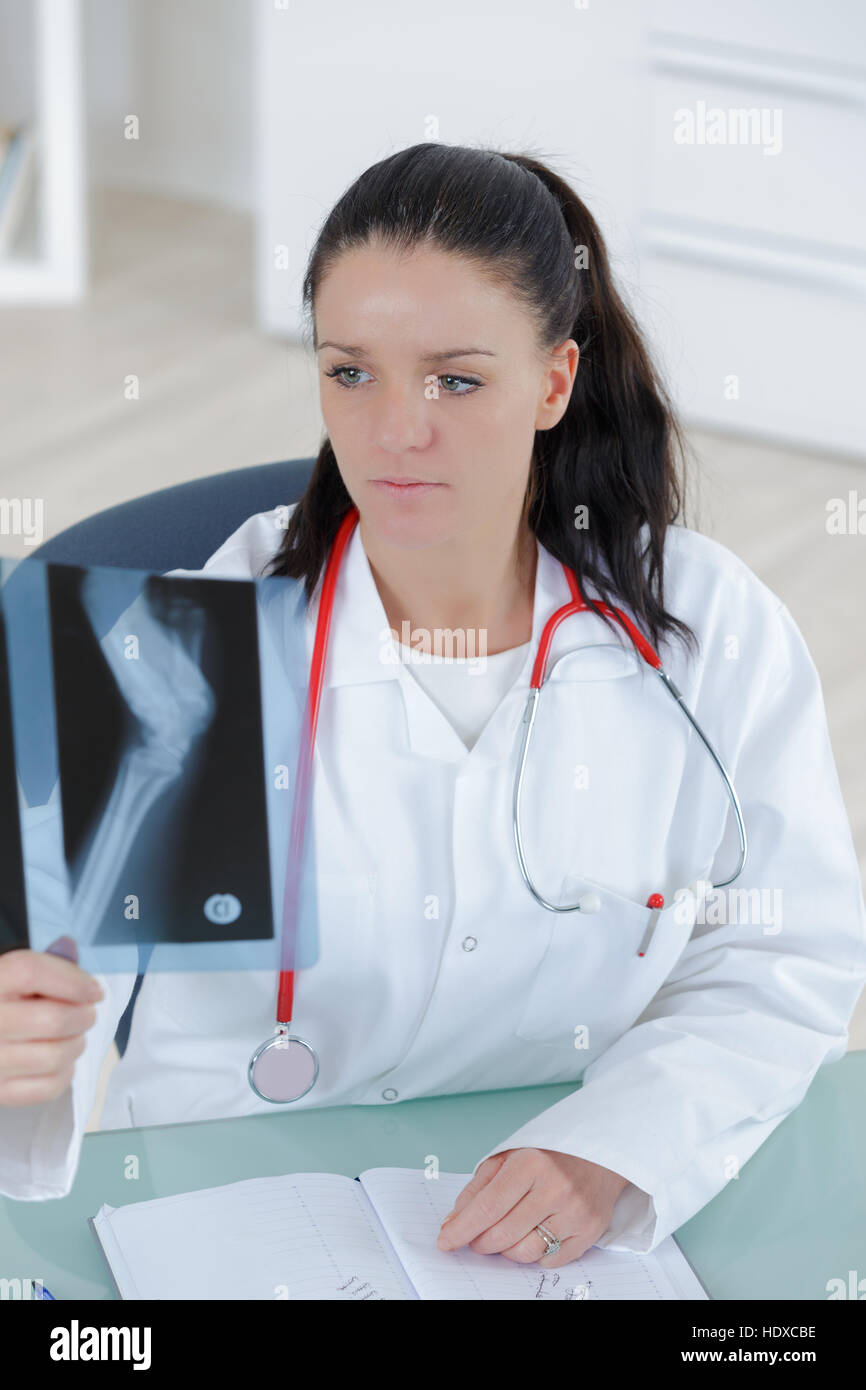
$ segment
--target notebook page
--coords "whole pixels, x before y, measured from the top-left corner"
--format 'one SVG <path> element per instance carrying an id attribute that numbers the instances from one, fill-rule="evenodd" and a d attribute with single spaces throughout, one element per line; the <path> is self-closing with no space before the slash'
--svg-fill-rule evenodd
<path id="1" fill-rule="evenodd" d="M 228 1299 L 405 1300 L 417 1297 L 388 1244 L 358 1182 L 335 1174 L 297 1173 L 284 1176 L 252 1179 L 218 1187 L 117 1207 L 103 1206 L 93 1223 L 124 1299 Z"/>
<path id="2" fill-rule="evenodd" d="M 419 1169 L 377 1168 L 361 1173 L 362 1182 L 407 1273 L 422 1299 L 446 1299 L 661 1300 L 707 1297 L 678 1247 L 670 1237 L 651 1254 L 609 1251 L 594 1246 L 578 1259 L 553 1270 L 533 1264 L 521 1265 L 500 1255 L 482 1255 L 467 1247 L 445 1252 L 435 1246 L 440 1226 L 472 1174 L 440 1173 L 435 1180 Z"/>

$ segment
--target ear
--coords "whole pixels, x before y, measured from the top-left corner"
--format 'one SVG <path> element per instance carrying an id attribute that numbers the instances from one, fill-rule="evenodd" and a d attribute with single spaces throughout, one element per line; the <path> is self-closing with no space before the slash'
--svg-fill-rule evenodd
<path id="1" fill-rule="evenodd" d="M 579 348 L 574 339 L 566 339 L 551 351 L 550 365 L 543 378 L 535 425 L 536 429 L 549 429 L 558 423 L 564 414 L 571 396 L 579 361 Z"/>

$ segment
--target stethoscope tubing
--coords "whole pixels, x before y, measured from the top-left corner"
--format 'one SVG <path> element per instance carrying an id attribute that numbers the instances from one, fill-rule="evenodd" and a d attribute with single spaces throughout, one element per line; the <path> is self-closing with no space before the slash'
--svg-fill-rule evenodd
<path id="1" fill-rule="evenodd" d="M 562 564 L 573 599 L 550 616 L 544 628 L 531 675 L 530 688 L 521 723 L 521 739 L 513 788 L 512 817 L 516 855 L 523 879 L 533 898 L 547 910 L 559 913 L 581 911 L 581 903 L 560 905 L 549 902 L 536 888 L 529 873 L 523 843 L 520 813 L 520 802 L 526 765 L 542 687 L 546 678 L 548 660 L 553 637 L 557 629 L 566 618 L 584 612 L 604 613 L 614 618 L 625 628 L 642 658 L 660 679 L 664 688 L 677 703 L 702 742 L 722 778 L 735 815 L 740 846 L 738 864 L 732 876 L 710 886 L 715 889 L 727 886 L 741 874 L 747 858 L 747 838 L 740 802 L 731 778 L 722 760 L 686 703 L 679 689 L 664 670 L 660 657 L 627 616 L 619 610 L 604 603 L 589 603 L 582 595 L 574 572 Z"/>
<path id="2" fill-rule="evenodd" d="M 307 819 L 308 796 L 335 591 L 340 563 L 359 516 L 358 510 L 352 507 L 341 523 L 330 553 L 322 582 L 303 729 L 299 748 L 290 836 L 288 867 L 283 908 L 283 927 L 281 965 L 277 1009 L 278 1028 L 287 1029 L 292 1017 L 294 972 L 293 963 L 286 960 L 287 947 L 290 941 L 293 949 L 300 887 L 300 878 Z M 292 938 L 286 934 L 286 922 L 292 923 Z"/>
<path id="3" fill-rule="evenodd" d="M 543 897 L 535 887 L 528 870 L 521 831 L 520 800 L 533 727 L 553 636 L 562 621 L 576 613 L 591 611 L 613 617 L 624 627 L 643 660 L 652 668 L 697 733 L 722 778 L 735 813 L 740 845 L 739 862 L 733 875 L 713 885 L 713 889 L 727 886 L 741 874 L 747 858 L 747 838 L 739 799 L 725 765 L 683 699 L 681 692 L 663 669 L 660 657 L 628 617 L 605 603 L 588 603 L 583 597 L 574 571 L 562 564 L 572 598 L 546 621 L 532 670 L 530 691 L 522 721 L 522 733 L 513 793 L 513 830 L 517 857 L 523 880 L 534 899 L 548 911 L 565 912 L 580 910 L 580 905 L 555 905 Z M 340 524 L 326 566 L 321 589 L 303 731 L 299 750 L 289 849 L 289 864 L 283 910 L 283 943 L 277 1010 L 278 1029 L 287 1030 L 292 1018 L 294 969 L 286 958 L 287 939 L 286 922 L 296 929 L 300 871 L 306 830 L 308 795 L 336 584 L 343 555 L 359 518 L 358 508 L 351 507 Z"/>

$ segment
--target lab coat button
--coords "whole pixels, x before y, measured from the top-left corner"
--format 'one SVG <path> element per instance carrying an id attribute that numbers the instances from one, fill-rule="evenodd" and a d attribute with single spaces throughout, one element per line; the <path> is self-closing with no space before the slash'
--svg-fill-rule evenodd
<path id="1" fill-rule="evenodd" d="M 471 936 L 467 936 L 462 943 L 463 950 L 468 952 L 474 950 L 477 944 L 477 939 Z"/>
<path id="2" fill-rule="evenodd" d="M 387 1101 L 392 1101 L 396 1099 L 399 1093 L 393 1088 L 387 1088 L 382 1091 L 382 1097 Z"/>

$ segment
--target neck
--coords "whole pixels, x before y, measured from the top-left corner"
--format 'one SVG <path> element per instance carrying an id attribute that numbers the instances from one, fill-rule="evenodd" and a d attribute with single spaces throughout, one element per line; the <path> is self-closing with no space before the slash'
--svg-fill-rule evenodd
<path id="1" fill-rule="evenodd" d="M 411 643 L 433 651 L 436 629 L 485 635 L 486 653 L 492 656 L 528 642 L 532 635 L 537 549 L 536 538 L 525 523 L 505 541 L 493 531 L 420 550 L 408 550 L 379 542 L 365 533 L 362 518 L 359 524 L 362 542 L 389 624 L 401 642 L 407 630 L 412 633 Z"/>

